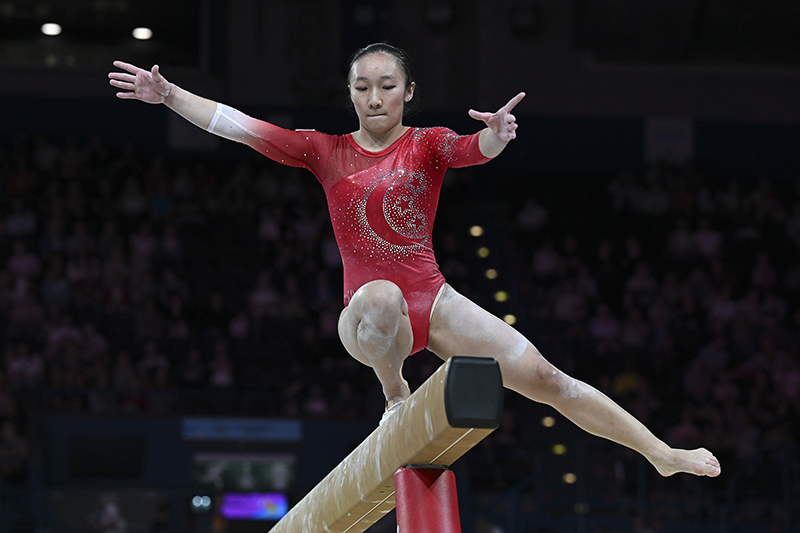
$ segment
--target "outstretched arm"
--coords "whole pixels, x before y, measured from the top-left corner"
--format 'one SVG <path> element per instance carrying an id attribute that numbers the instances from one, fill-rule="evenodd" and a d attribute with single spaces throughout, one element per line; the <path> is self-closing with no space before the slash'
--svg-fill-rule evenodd
<path id="1" fill-rule="evenodd" d="M 516 105 L 524 98 L 525 93 L 521 92 L 509 101 L 508 103 L 495 113 L 481 112 L 470 109 L 469 114 L 472 118 L 485 122 L 487 126 L 480 134 L 479 141 L 479 147 L 481 152 L 485 157 L 493 158 L 501 153 L 509 141 L 515 138 L 517 126 L 515 117 L 511 112 Z"/>
<path id="2" fill-rule="evenodd" d="M 145 70 L 128 63 L 115 60 L 114 65 L 127 72 L 110 72 L 109 76 L 111 85 L 123 90 L 117 93 L 117 97 L 123 99 L 134 99 L 153 104 L 164 104 L 193 124 L 221 137 L 246 144 L 270 157 L 277 158 L 274 154 L 270 156 L 270 149 L 265 142 L 265 138 L 280 131 L 286 131 L 276 126 L 253 118 L 231 107 L 196 95 L 169 82 L 160 74 L 158 65 L 154 65 L 150 71 Z M 278 161 L 289 164 L 286 153 Z"/>
<path id="3" fill-rule="evenodd" d="M 207 129 L 211 122 L 217 107 L 216 102 L 195 95 L 169 82 L 160 74 L 158 65 L 154 65 L 150 71 L 145 70 L 128 63 L 120 61 L 115 61 L 114 66 L 127 72 L 109 72 L 110 84 L 123 90 L 117 93 L 117 97 L 123 99 L 134 99 L 153 104 L 164 104 L 189 121 L 199 127 Z"/>

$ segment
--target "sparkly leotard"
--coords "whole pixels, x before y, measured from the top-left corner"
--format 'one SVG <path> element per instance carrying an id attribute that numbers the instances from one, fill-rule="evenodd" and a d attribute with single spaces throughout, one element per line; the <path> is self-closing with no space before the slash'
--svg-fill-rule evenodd
<path id="1" fill-rule="evenodd" d="M 390 280 L 400 288 L 409 307 L 409 315 L 414 337 L 412 354 L 427 346 L 429 321 L 434 301 L 445 280 L 436 263 L 432 246 L 432 228 L 443 178 L 447 168 L 480 164 L 489 160 L 479 150 L 478 135 L 460 136 L 446 128 L 412 128 L 388 148 L 379 152 L 369 152 L 357 145 L 351 135 L 335 136 L 305 130 L 289 131 L 261 122 L 256 131 L 258 141 L 247 143 L 276 162 L 311 169 L 324 188 L 335 235 L 344 264 L 344 302 L 346 306 L 358 288 L 372 280 Z"/>

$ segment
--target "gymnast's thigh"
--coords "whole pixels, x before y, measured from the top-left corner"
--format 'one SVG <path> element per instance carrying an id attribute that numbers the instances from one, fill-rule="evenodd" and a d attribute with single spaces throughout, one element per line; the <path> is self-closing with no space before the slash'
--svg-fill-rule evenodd
<path id="1" fill-rule="evenodd" d="M 524 336 L 504 321 L 488 312 L 447 285 L 434 309 L 430 324 L 428 349 L 444 360 L 456 355 L 464 356 L 493 357 L 500 362 L 504 375 L 517 372 L 529 372 L 541 359 L 541 354 Z"/>

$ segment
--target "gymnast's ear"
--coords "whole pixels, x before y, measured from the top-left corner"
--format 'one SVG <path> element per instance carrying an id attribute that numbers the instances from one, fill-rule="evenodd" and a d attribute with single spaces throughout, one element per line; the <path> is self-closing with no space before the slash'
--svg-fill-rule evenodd
<path id="1" fill-rule="evenodd" d="M 414 93 L 415 86 L 415 82 L 412 82 L 406 92 L 404 99 L 405 103 L 410 102 L 413 97 Z"/>

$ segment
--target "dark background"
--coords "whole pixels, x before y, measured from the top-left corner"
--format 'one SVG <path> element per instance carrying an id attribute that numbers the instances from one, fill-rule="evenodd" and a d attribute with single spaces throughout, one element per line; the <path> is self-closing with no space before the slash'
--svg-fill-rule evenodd
<path id="1" fill-rule="evenodd" d="M 36 213 L 38 228 L 29 235 L 2 234 L 0 266 L 7 265 L 15 240 L 39 250 L 55 197 L 67 197 L 69 179 L 61 165 L 50 171 L 35 169 L 37 139 L 44 138 L 63 155 L 73 148 L 86 155 L 98 139 L 110 154 L 75 177 L 90 204 L 105 180 L 118 198 L 125 178 L 137 179 L 150 201 L 159 195 L 146 184 L 153 161 L 162 160 L 171 179 L 187 167 L 196 180 L 212 173 L 228 207 L 202 197 L 199 217 L 150 212 L 131 218 L 97 208 L 85 217 L 95 238 L 106 220 L 117 220 L 122 240 L 132 237 L 142 220 L 150 220 L 159 234 L 170 222 L 178 227 L 186 252 L 176 270 L 191 289 L 192 343 L 211 362 L 215 340 L 203 329 L 206 301 L 216 289 L 242 310 L 260 272 L 297 241 L 265 244 L 254 235 L 262 208 L 282 210 L 278 222 L 287 228 L 309 211 L 316 220 L 326 218 L 314 180 L 304 174 L 302 201 L 243 200 L 223 186 L 245 165 L 244 190 L 251 191 L 260 171 L 288 180 L 297 177 L 240 146 L 206 135 L 160 107 L 118 100 L 106 79 L 116 58 L 147 68 L 158 62 L 165 77 L 187 89 L 282 126 L 343 134 L 358 127 L 344 92 L 348 57 L 359 47 L 383 39 L 410 52 L 421 110 L 405 122 L 415 126 L 444 125 L 466 135 L 480 128 L 466 110 L 496 110 L 520 90 L 528 94 L 516 110 L 520 135 L 499 158 L 480 169 L 453 174 L 443 194 L 435 236 L 440 264 L 460 264 L 448 278 L 464 293 L 499 315 L 514 313 L 518 327 L 555 363 L 600 388 L 631 410 L 646 399 L 661 406 L 647 412 L 649 426 L 665 439 L 688 413 L 700 435 L 693 443 L 719 448 L 726 469 L 720 480 L 657 479 L 638 458 L 575 431 L 550 410 L 508 396 L 508 419 L 493 441 L 466 458 L 458 471 L 464 531 L 799 531 L 798 397 L 776 400 L 771 379 L 798 366 L 798 287 L 785 280 L 798 269 L 798 242 L 789 229 L 797 212 L 800 160 L 800 2 L 793 0 L 567 0 L 423 1 L 331 0 L 170 0 L 11 0 L 0 3 L 0 116 L 2 216 L 11 214 L 15 196 Z M 156 531 L 160 507 L 169 531 L 206 531 L 215 526 L 211 515 L 192 513 L 189 472 L 193 450 L 180 435 L 181 417 L 203 415 L 276 417 L 302 420 L 307 431 L 297 450 L 300 480 L 291 497 L 299 497 L 373 427 L 383 406 L 372 375 L 348 366 L 335 338 L 318 338 L 312 355 L 292 343 L 307 334 L 298 324 L 238 344 L 227 337 L 237 380 L 223 390 L 211 385 L 189 390 L 173 375 L 162 398 L 131 408 L 120 389 L 114 408 L 95 413 L 90 396 L 99 386 L 91 379 L 69 391 L 49 373 L 61 356 L 48 353 L 48 333 L 57 319 L 49 315 L 26 346 L 43 357 L 45 370 L 33 383 L 17 384 L 7 366 L 20 335 L 11 324 L 9 307 L 3 307 L 4 378 L 0 386 L 16 403 L 2 418 L 14 420 L 26 446 L 22 469 L 0 478 L 0 531 L 91 531 L 88 516 L 104 490 L 117 493 L 131 531 Z M 653 321 L 647 347 L 601 355 L 589 339 L 588 322 L 604 301 L 621 320 L 630 312 L 626 284 L 637 262 L 647 262 L 664 293 L 669 272 L 694 291 L 700 311 L 670 329 L 678 355 L 658 352 Z M 782 298 L 785 311 L 775 322 L 760 321 L 753 335 L 778 338 L 782 356 L 754 361 L 737 340 L 735 322 L 720 326 L 710 318 L 714 298 L 697 294 L 728 287 L 739 306 L 753 290 L 761 303 Z M 148 340 L 163 348 L 172 370 L 181 366 L 186 350 L 160 338 L 115 338 L 107 316 L 82 310 L 73 300 L 62 310 L 81 325 L 95 320 L 109 341 L 107 371 L 126 349 L 137 363 Z M 695 230 L 707 217 L 726 242 L 720 256 L 677 258 L 668 251 L 668 237 L 681 218 Z M 576 320 L 557 315 L 556 302 L 578 270 L 567 264 L 577 256 L 602 288 Z M 692 396 L 687 371 L 719 330 L 732 354 L 704 393 Z M 561 270 L 551 277 L 533 274 L 532 260 L 549 241 L 561 253 Z M 653 188 L 668 193 L 670 207 L 645 213 L 629 192 Z M 734 185 L 741 190 L 741 211 L 700 207 L 702 194 L 718 197 Z M 550 215 L 543 227 L 523 228 L 516 218 L 528 198 L 544 206 Z M 754 264 L 764 252 L 780 280 L 764 288 L 753 281 Z M 729 410 L 708 397 L 726 379 L 736 383 L 738 399 Z M 487 229 L 479 244 L 493 249 L 489 262 L 476 259 L 468 228 L 477 222 Z M 408 368 L 409 379 L 418 385 L 438 362 L 423 353 Z M 607 285 L 596 249 L 603 240 L 614 244 L 614 270 Z M 36 175 L 34 187 L 14 192 L 20 161 Z M 628 370 L 653 394 L 619 392 Z M 324 414 L 309 408 L 314 383 L 321 385 L 328 407 Z M 341 383 L 352 383 L 358 397 L 355 407 L 341 408 Z M 758 430 L 754 456 L 737 449 L 736 439 Z M 287 450 L 279 444 L 239 442 L 239 451 Z M 292 273 L 274 266 L 272 285 L 281 293 Z M 151 41 L 134 41 L 129 32 L 140 24 L 154 29 Z M 60 22 L 63 34 L 48 38 L 38 31 L 43 22 Z M 300 257 L 319 253 L 322 236 L 308 246 L 296 245 Z M 304 290 L 316 273 L 313 264 L 299 277 Z M 512 293 L 507 305 L 492 299 L 498 288 Z M 482 277 L 488 265 L 501 271 L 497 282 Z M 578 484 L 563 484 L 564 472 L 578 472 Z M 557 416 L 554 429 L 538 423 L 544 415 Z M 552 455 L 555 443 L 567 443 L 567 455 Z M 332 268 L 330 281 L 338 291 L 341 273 Z M 748 345 L 756 355 L 765 353 L 760 340 Z M 631 238 L 645 251 L 631 256 Z M 326 314 L 315 307 L 306 324 Z M 229 530 L 247 530 L 248 524 L 228 524 Z M 570 237 L 578 241 L 577 253 L 566 245 Z M 679 202 L 691 190 L 691 207 Z M 706 285 L 691 281 L 698 270 Z"/>

